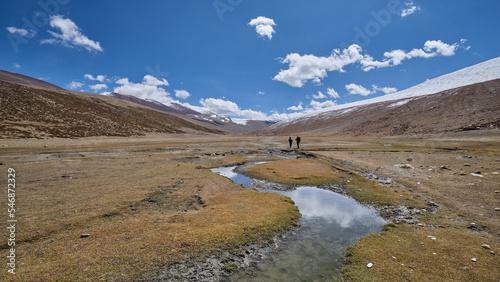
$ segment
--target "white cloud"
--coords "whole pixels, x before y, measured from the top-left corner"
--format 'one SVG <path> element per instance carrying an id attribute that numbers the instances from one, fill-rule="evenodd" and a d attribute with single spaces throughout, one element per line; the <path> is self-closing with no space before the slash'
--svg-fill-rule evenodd
<path id="1" fill-rule="evenodd" d="M 343 68 L 348 65 L 361 61 L 364 57 L 361 54 L 362 48 L 358 45 L 354 44 L 343 50 L 337 49 L 333 50 L 332 54 L 327 57 L 318 57 L 314 55 L 300 55 L 296 53 L 288 54 L 285 58 L 281 60 L 281 64 L 289 64 L 289 69 L 280 71 L 272 80 L 282 81 L 294 87 L 302 87 L 306 82 L 310 80 L 314 83 L 319 84 L 322 79 L 327 76 L 327 71 L 335 71 L 344 72 Z"/>
<path id="2" fill-rule="evenodd" d="M 135 96 L 142 99 L 151 99 L 169 105 L 174 101 L 168 92 L 160 86 L 169 86 L 168 82 L 164 79 L 160 80 L 150 75 L 145 75 L 141 83 L 136 83 L 130 82 L 128 78 L 124 78 L 118 79 L 115 83 L 121 85 L 114 88 L 113 92 Z"/>
<path id="3" fill-rule="evenodd" d="M 406 8 L 401 11 L 401 17 L 404 18 L 410 15 L 415 13 L 416 11 L 420 10 L 420 7 L 414 4 L 413 1 L 408 1 L 405 3 L 406 7 Z"/>
<path id="4" fill-rule="evenodd" d="M 169 84 L 167 80 L 165 79 L 158 79 L 155 77 L 151 75 L 145 75 L 143 81 L 144 84 L 154 86 L 168 86 Z"/>
<path id="5" fill-rule="evenodd" d="M 103 50 L 100 45 L 100 43 L 89 39 L 87 36 L 83 35 L 79 27 L 70 19 L 66 19 L 59 15 L 50 16 L 50 27 L 57 29 L 60 33 L 48 30 L 48 32 L 54 37 L 50 39 L 45 39 L 40 42 L 43 44 L 58 44 L 67 47 L 81 47 L 85 49 L 90 52 L 102 52 Z"/>
<path id="6" fill-rule="evenodd" d="M 8 27 L 6 28 L 9 33 L 18 35 L 23 37 L 30 38 L 34 37 L 35 36 L 37 32 L 33 30 L 22 29 L 14 27 Z"/>
<path id="7" fill-rule="evenodd" d="M 98 75 L 95 77 L 94 77 L 90 74 L 86 74 L 83 76 L 87 79 L 94 81 L 104 82 L 105 81 L 110 81 L 108 80 L 107 80 L 105 75 Z"/>
<path id="8" fill-rule="evenodd" d="M 270 41 L 272 38 L 272 34 L 276 32 L 275 31 L 273 27 L 274 26 L 276 25 L 273 19 L 268 18 L 260 16 L 256 18 L 251 20 L 248 24 L 248 25 L 253 26 L 255 26 L 255 30 L 259 35 L 259 37 L 263 37 L 267 36 Z"/>
<path id="9" fill-rule="evenodd" d="M 348 90 L 350 95 L 358 95 L 367 96 L 376 92 L 372 91 L 371 91 L 360 85 L 357 85 L 353 83 L 352 83 L 345 86 L 346 90 Z"/>
<path id="10" fill-rule="evenodd" d="M 333 107 L 333 106 L 337 105 L 336 102 L 329 100 L 322 102 L 318 102 L 314 100 L 311 100 L 310 104 L 313 108 L 315 110 L 321 110 L 327 108 Z"/>
<path id="11" fill-rule="evenodd" d="M 397 89 L 392 87 L 383 87 L 381 88 L 376 85 L 372 85 L 372 87 L 373 91 L 378 92 L 378 91 L 382 91 L 384 94 L 388 94 L 397 92 Z"/>
<path id="12" fill-rule="evenodd" d="M 325 95 L 320 91 L 319 90 L 317 95 L 313 95 L 313 97 L 312 95 L 313 99 L 319 100 L 317 99 L 324 99 L 328 97 Z"/>
<path id="13" fill-rule="evenodd" d="M 90 85 L 89 87 L 96 92 L 103 89 L 107 89 L 108 86 L 105 84 L 97 84 L 93 85 Z"/>
<path id="14" fill-rule="evenodd" d="M 465 41 L 461 39 L 461 43 L 448 44 L 438 40 L 429 40 L 425 42 L 423 49 L 414 49 L 409 52 L 402 50 L 394 50 L 384 53 L 385 60 L 380 61 L 374 60 L 373 57 L 367 54 L 362 54 L 363 50 L 359 45 L 354 44 L 343 50 L 336 49 L 327 57 L 320 57 L 313 55 L 300 55 L 296 53 L 288 54 L 284 59 L 280 59 L 282 64 L 288 64 L 288 69 L 281 71 L 272 79 L 286 83 L 293 87 L 301 87 L 309 81 L 319 85 L 322 79 L 327 77 L 328 72 L 332 71 L 345 72 L 344 67 L 355 64 L 359 64 L 364 71 L 369 71 L 377 68 L 392 67 L 401 64 L 403 60 L 415 58 L 429 58 L 439 56 L 451 56 L 455 55 L 456 51 Z"/>
<path id="15" fill-rule="evenodd" d="M 68 84 L 67 88 L 71 89 L 75 89 L 83 87 L 84 84 L 80 82 L 74 81 L 72 81 L 72 82 Z"/>
<path id="16" fill-rule="evenodd" d="M 241 110 L 239 106 L 235 103 L 231 101 L 220 99 L 212 98 L 200 99 L 200 104 L 207 109 L 218 114 L 243 118 L 263 120 L 270 119 L 267 115 L 261 112 L 250 110 Z"/>
<path id="17" fill-rule="evenodd" d="M 260 95 L 264 95 L 266 93 L 262 91 L 259 91 L 258 94 Z"/>
<path id="18" fill-rule="evenodd" d="M 174 90 L 175 92 L 175 96 L 182 99 L 186 99 L 192 95 L 187 91 L 185 90 Z"/>
<path id="19" fill-rule="evenodd" d="M 295 111 L 299 111 L 303 110 L 302 103 L 301 101 L 298 106 L 292 106 L 287 108 L 287 110 Z"/>
<path id="20" fill-rule="evenodd" d="M 17 63 L 14 63 L 13 66 L 15 68 L 21 68 L 21 65 Z"/>
<path id="21" fill-rule="evenodd" d="M 330 97 L 335 98 L 340 98 L 339 94 L 333 89 L 331 88 L 327 88 L 327 93 Z"/>

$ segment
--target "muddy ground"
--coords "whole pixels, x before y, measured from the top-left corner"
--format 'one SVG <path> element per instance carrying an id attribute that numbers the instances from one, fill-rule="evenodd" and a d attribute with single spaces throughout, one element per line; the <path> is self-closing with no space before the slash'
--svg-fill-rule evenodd
<path id="1" fill-rule="evenodd" d="M 312 158 L 335 171 L 359 176 L 363 179 L 323 186 L 351 196 L 364 204 L 378 208 L 381 215 L 393 221 L 382 234 L 361 241 L 347 250 L 343 279 L 350 280 L 399 280 L 466 279 L 479 276 L 483 281 L 493 281 L 500 276 L 500 174 L 500 133 L 496 131 L 475 131 L 439 136 L 395 138 L 351 138 L 303 136 L 300 152 L 288 151 L 287 136 L 268 137 L 258 136 L 237 137 L 209 135 L 155 135 L 131 138 L 38 139 L 0 140 L 1 184 L 6 187 L 7 169 L 14 168 L 16 172 L 16 216 L 19 221 L 16 233 L 16 276 L 0 273 L 1 280 L 58 280 L 62 277 L 72 280 L 153 280 L 170 279 L 167 273 L 184 272 L 186 265 L 178 262 L 196 262 L 195 268 L 201 265 L 218 270 L 179 279 L 199 278 L 209 280 L 228 274 L 237 266 L 234 257 L 240 256 L 242 262 L 254 256 L 258 259 L 262 246 L 272 246 L 276 234 L 283 234 L 297 223 L 292 206 L 286 199 L 243 189 L 226 179 L 210 172 L 209 168 L 271 158 L 277 154 L 285 154 L 292 158 Z M 6 257 L 8 232 L 2 229 L 2 257 Z M 1 210 L 7 210 L 7 200 L 2 200 Z M 366 268 L 367 263 L 373 263 L 374 267 Z"/>

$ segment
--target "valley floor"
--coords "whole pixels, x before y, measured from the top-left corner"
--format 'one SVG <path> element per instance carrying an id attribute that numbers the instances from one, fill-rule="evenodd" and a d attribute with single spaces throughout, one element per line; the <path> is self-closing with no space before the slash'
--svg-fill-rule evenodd
<path id="1" fill-rule="evenodd" d="M 257 136 L 239 137 L 208 135 L 154 135 L 145 137 L 121 138 L 44 139 L 0 140 L 1 184 L 7 188 L 7 168 L 16 169 L 16 274 L 12 275 L 5 270 L 0 275 L 1 281 L 44 280 L 138 280 L 161 279 L 166 266 L 181 261 L 204 258 L 216 252 L 238 252 L 240 246 L 256 242 L 264 244 L 277 234 L 285 232 L 297 224 L 299 213 L 287 197 L 243 188 L 212 172 L 208 168 L 242 163 L 268 158 L 269 150 L 288 150 L 288 136 Z M 303 137 L 300 151 L 312 154 L 323 167 L 355 175 L 364 180 L 345 182 L 346 193 L 364 204 L 377 207 L 382 215 L 395 221 L 384 228 L 384 233 L 368 235 L 346 251 L 346 264 L 343 280 L 470 280 L 497 281 L 500 276 L 500 174 L 500 133 L 496 131 L 472 131 L 443 136 L 392 138 Z M 8 230 L 1 228 L 1 255 L 5 260 L 10 251 L 7 245 Z M 2 219 L 7 217 L 7 192 L 1 201 Z M 396 216 L 398 210 L 410 210 L 410 221 Z M 220 271 L 230 272 L 232 266 L 229 259 Z M 373 263 L 372 269 L 365 266 L 369 263 Z"/>

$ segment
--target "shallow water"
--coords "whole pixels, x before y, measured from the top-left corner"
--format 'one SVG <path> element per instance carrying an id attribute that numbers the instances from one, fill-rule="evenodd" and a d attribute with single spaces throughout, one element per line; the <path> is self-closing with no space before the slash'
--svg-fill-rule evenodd
<path id="1" fill-rule="evenodd" d="M 222 281 L 307 281 L 338 276 L 343 266 L 343 253 L 346 248 L 370 233 L 379 232 L 382 225 L 386 223 L 384 219 L 377 215 L 374 209 L 363 206 L 352 199 L 333 192 L 309 186 L 300 186 L 295 190 L 286 192 L 258 189 L 260 191 L 279 193 L 290 197 L 298 207 L 302 215 L 301 224 L 305 226 L 300 228 L 289 235 L 281 242 L 278 250 L 267 254 L 266 258 L 234 273 L 232 276 L 222 279 Z M 252 179 L 234 172 L 235 167 L 222 167 L 211 170 L 214 172 L 227 177 L 235 182 L 248 188 L 252 188 Z"/>

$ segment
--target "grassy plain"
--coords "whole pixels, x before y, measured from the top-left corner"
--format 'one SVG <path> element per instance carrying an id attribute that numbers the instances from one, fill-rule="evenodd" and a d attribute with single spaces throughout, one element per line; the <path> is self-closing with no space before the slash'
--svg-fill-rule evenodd
<path id="1" fill-rule="evenodd" d="M 199 258 L 221 249 L 232 250 L 245 243 L 271 239 L 274 234 L 286 231 L 298 222 L 298 212 L 286 197 L 246 189 L 212 172 L 207 168 L 248 162 L 266 158 L 266 150 L 286 150 L 288 137 L 246 137 L 183 135 L 158 135 L 136 138 L 109 138 L 0 140 L 0 159 L 5 175 L 0 177 L 2 186 L 6 186 L 6 171 L 10 166 L 16 170 L 16 216 L 19 221 L 16 233 L 16 276 L 1 271 L 0 281 L 41 280 L 45 281 L 68 280 L 90 281 L 147 279 L 169 264 L 188 258 Z M 346 250 L 346 263 L 341 280 L 403 281 L 458 280 L 497 281 L 500 276 L 500 211 L 494 210 L 500 207 L 500 168 L 500 134 L 495 131 L 486 132 L 481 131 L 434 137 L 404 138 L 349 138 L 304 136 L 301 150 L 315 154 L 318 158 L 280 161 L 254 167 L 254 176 L 294 185 L 321 185 L 332 182 L 343 184 L 348 194 L 362 203 L 376 207 L 403 206 L 418 209 L 419 213 L 414 215 L 420 224 L 389 224 L 382 234 L 371 234 Z M 394 180 L 389 183 L 379 183 L 380 179 L 366 179 L 369 173 Z M 8 251 L 4 238 L 0 256 L 5 258 Z M 2 227 L 0 238 L 8 237 L 7 231 Z M 2 200 L 0 208 L 6 210 L 7 202 Z M 402 168 L 400 164 L 408 164 L 413 168 Z M 470 173 L 481 171 L 482 177 Z M 371 261 L 373 268 L 365 267 Z"/>

